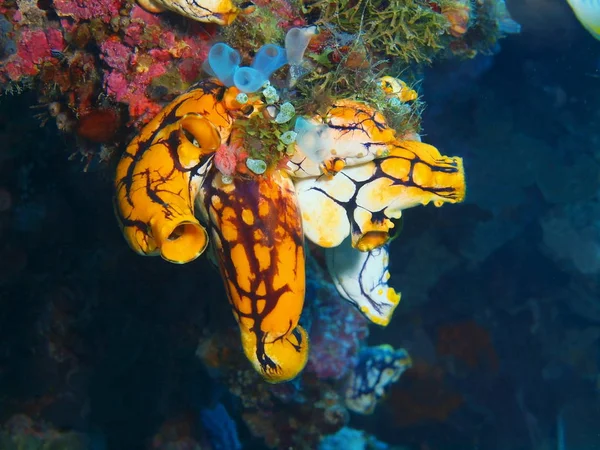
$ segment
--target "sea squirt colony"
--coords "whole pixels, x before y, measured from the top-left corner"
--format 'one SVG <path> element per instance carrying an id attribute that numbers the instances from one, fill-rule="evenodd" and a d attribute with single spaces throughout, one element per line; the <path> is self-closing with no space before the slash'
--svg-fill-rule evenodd
<path id="1" fill-rule="evenodd" d="M 286 64 L 302 66 L 302 55 L 317 30 L 294 28 L 288 32 L 284 48 L 270 43 L 260 48 L 250 66 L 243 66 L 241 54 L 223 42 L 212 46 L 204 68 L 213 78 L 205 79 L 163 109 L 128 146 L 118 166 L 115 185 L 117 215 L 131 248 L 143 255 L 159 255 L 173 263 L 186 263 L 200 256 L 211 243 L 240 332 L 244 352 L 256 370 L 269 382 L 287 381 L 298 375 L 307 362 L 309 340 L 306 332 L 299 324 L 305 298 L 305 237 L 325 250 L 329 271 L 341 295 L 354 304 L 372 322 L 386 326 L 401 297 L 388 283 L 390 233 L 405 208 L 432 202 L 435 206 L 463 201 L 466 192 L 462 159 L 442 156 L 437 149 L 420 141 L 416 133 L 400 139 L 381 112 L 367 102 L 343 97 L 320 106 L 313 115 L 297 115 L 293 99 L 293 87 L 275 88 L 268 79 Z M 396 105 L 416 100 L 416 94 L 403 81 L 387 76 L 374 81 L 383 96 Z"/>

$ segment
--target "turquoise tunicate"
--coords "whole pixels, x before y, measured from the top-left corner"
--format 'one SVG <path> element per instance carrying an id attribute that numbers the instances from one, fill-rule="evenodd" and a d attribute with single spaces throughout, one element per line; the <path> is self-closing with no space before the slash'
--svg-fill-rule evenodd
<path id="1" fill-rule="evenodd" d="M 242 93 L 237 94 L 236 99 L 237 102 L 241 104 L 244 104 L 248 102 L 248 95 L 242 92 Z"/>
<path id="2" fill-rule="evenodd" d="M 285 131 L 280 137 L 280 139 L 285 145 L 289 145 L 295 142 L 297 135 L 298 134 L 294 131 Z"/>
<path id="3" fill-rule="evenodd" d="M 273 104 L 279 101 L 279 96 L 276 89 L 272 86 L 269 84 L 262 92 L 263 95 L 267 104 Z"/>
<path id="4" fill-rule="evenodd" d="M 308 120 L 301 116 L 299 117 L 298 117 L 295 123 L 295 131 L 300 134 L 304 132 L 306 132 L 311 131 L 315 129 L 316 125 L 312 123 Z"/>
<path id="5" fill-rule="evenodd" d="M 259 159 L 247 158 L 246 161 L 246 166 L 247 166 L 249 170 L 256 174 L 263 174 L 266 170 L 267 169 L 267 165 L 265 161 Z"/>
<path id="6" fill-rule="evenodd" d="M 402 106 L 402 102 L 399 98 L 395 97 L 393 97 L 389 99 L 389 103 L 392 108 L 399 108 Z"/>
<path id="7" fill-rule="evenodd" d="M 250 67 L 242 67 L 237 70 L 233 76 L 233 84 L 241 91 L 245 93 L 250 93 L 255 92 L 263 86 L 267 79 L 262 73 L 257 70 Z"/>
<path id="8" fill-rule="evenodd" d="M 266 44 L 261 47 L 257 53 L 254 59 L 251 67 L 259 71 L 268 79 L 272 74 L 274 72 L 281 67 L 287 62 L 285 49 L 275 44 Z"/>
<path id="9" fill-rule="evenodd" d="M 282 104 L 279 112 L 275 118 L 275 123 L 285 123 L 289 121 L 294 117 L 295 113 L 295 107 L 289 102 L 285 102 L 287 103 Z"/>
<path id="10" fill-rule="evenodd" d="M 208 57 L 209 66 L 215 76 L 226 86 L 232 86 L 234 83 L 234 74 L 239 71 L 239 65 L 241 62 L 241 57 L 238 51 L 223 43 L 217 43 L 211 47 Z"/>
<path id="11" fill-rule="evenodd" d="M 296 141 L 296 147 L 305 154 L 308 158 L 314 162 L 321 163 L 331 152 L 331 150 L 334 146 L 334 139 L 330 129 L 326 124 L 320 123 L 315 123 L 302 117 L 297 117 L 294 129 L 297 133 Z"/>

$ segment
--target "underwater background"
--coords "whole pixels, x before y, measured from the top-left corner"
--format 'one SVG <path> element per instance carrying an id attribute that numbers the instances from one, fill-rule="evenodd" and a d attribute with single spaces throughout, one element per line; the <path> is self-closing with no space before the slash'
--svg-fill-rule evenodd
<path id="1" fill-rule="evenodd" d="M 600 43 L 583 27 L 565 0 L 506 0 L 496 0 L 341 2 L 349 9 L 359 4 L 375 8 L 373 21 L 391 9 L 432 7 L 445 37 L 432 48 L 423 42 L 392 52 L 371 41 L 358 29 L 343 29 L 340 12 L 326 13 L 333 2 L 260 2 L 230 23 L 198 21 L 173 11 L 155 15 L 128 1 L 0 0 L 0 445 L 0 449 L 107 449 L 232 450 L 237 449 L 600 450 Z M 115 168 L 128 142 L 169 102 L 206 74 L 202 66 L 211 42 L 227 42 L 250 61 L 247 47 L 284 41 L 283 30 L 315 24 L 331 33 L 301 70 L 299 85 L 316 73 L 316 83 L 343 63 L 353 74 L 382 67 L 417 91 L 419 104 L 401 124 L 404 133 L 414 132 L 442 154 L 462 158 L 467 189 L 464 201 L 438 208 L 431 204 L 408 209 L 389 248 L 390 283 L 403 297 L 385 328 L 370 322 L 337 292 L 321 249 L 311 243 L 306 263 L 306 297 L 300 322 L 309 332 L 311 350 L 305 369 L 292 382 L 268 384 L 243 354 L 238 330 L 219 271 L 207 256 L 182 265 L 136 255 L 123 238 L 113 205 Z M 307 103 L 324 101 L 313 84 L 300 98 Z M 368 406 L 348 400 L 354 385 Z M 254 35 L 235 35 L 249 29 L 248 21 L 260 24 Z M 135 48 L 136 62 L 119 55 Z M 336 95 L 353 88 L 337 86 Z M 310 9 L 319 3 L 321 16 Z"/>

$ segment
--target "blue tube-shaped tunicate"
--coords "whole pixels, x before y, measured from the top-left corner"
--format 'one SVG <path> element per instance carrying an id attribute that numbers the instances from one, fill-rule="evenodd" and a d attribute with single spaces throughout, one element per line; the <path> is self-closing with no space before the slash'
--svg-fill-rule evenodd
<path id="1" fill-rule="evenodd" d="M 202 64 L 202 68 L 206 73 L 212 77 L 216 77 L 217 76 L 216 74 L 210 65 L 209 61 L 207 58 Z"/>
<path id="2" fill-rule="evenodd" d="M 222 43 L 217 43 L 211 47 L 208 57 L 210 68 L 216 77 L 226 86 L 232 86 L 234 83 L 233 79 L 236 71 L 238 70 L 241 59 L 239 52 L 226 44 Z"/>
<path id="3" fill-rule="evenodd" d="M 314 124 L 303 117 L 299 116 L 296 120 L 295 125 L 295 130 L 297 133 L 301 133 L 310 131 L 315 129 L 315 124 Z"/>
<path id="4" fill-rule="evenodd" d="M 313 25 L 313 26 L 299 28 L 297 27 L 290 29 L 287 33 L 285 39 L 285 50 L 288 63 L 292 66 L 297 66 L 301 65 L 305 52 L 312 37 L 319 33 L 317 27 Z"/>
<path id="5" fill-rule="evenodd" d="M 241 91 L 245 93 L 250 93 L 255 92 L 261 88 L 268 79 L 262 72 L 250 67 L 242 67 L 235 71 L 233 78 L 233 84 Z"/>
<path id="6" fill-rule="evenodd" d="M 284 48 L 274 44 L 266 44 L 261 47 L 257 53 L 252 63 L 251 67 L 261 72 L 268 79 L 272 74 L 274 72 L 281 67 L 287 62 L 286 56 L 286 52 Z"/>

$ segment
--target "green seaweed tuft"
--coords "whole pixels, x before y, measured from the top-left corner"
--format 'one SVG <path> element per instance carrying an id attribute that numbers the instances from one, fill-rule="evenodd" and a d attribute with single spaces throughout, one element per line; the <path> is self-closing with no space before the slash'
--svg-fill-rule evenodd
<path id="1" fill-rule="evenodd" d="M 285 36 L 284 30 L 278 24 L 279 20 L 275 14 L 265 7 L 259 14 L 254 14 L 248 17 L 243 16 L 239 18 L 230 25 L 222 29 L 224 41 L 237 50 L 245 57 L 252 57 L 257 49 L 266 44 L 276 43 L 282 44 Z"/>
<path id="2" fill-rule="evenodd" d="M 433 2 L 421 0 L 303 0 L 303 12 L 310 14 L 319 14 L 318 24 L 332 24 L 343 32 L 358 35 L 372 52 L 385 54 L 389 57 L 400 57 L 406 62 L 427 63 L 444 47 L 448 37 L 449 21 L 431 5 L 436 4 L 439 10 L 448 0 Z"/>
<path id="3" fill-rule="evenodd" d="M 413 101 L 399 104 L 390 101 L 381 88 L 380 78 L 386 75 L 397 75 L 402 73 L 397 64 L 391 65 L 384 60 L 374 64 L 367 56 L 365 44 L 359 39 L 345 49 L 340 62 L 336 64 L 331 63 L 329 56 L 332 52 L 338 52 L 339 43 L 334 43 L 323 52 L 318 54 L 309 53 L 307 57 L 312 63 L 312 69 L 295 85 L 299 96 L 293 101 L 299 114 L 304 115 L 322 114 L 331 104 L 340 99 L 351 99 L 371 105 L 385 116 L 388 123 L 400 136 L 406 133 L 420 131 L 421 114 L 423 109 L 423 104 L 419 98 Z M 415 80 L 405 80 L 410 82 Z"/>

